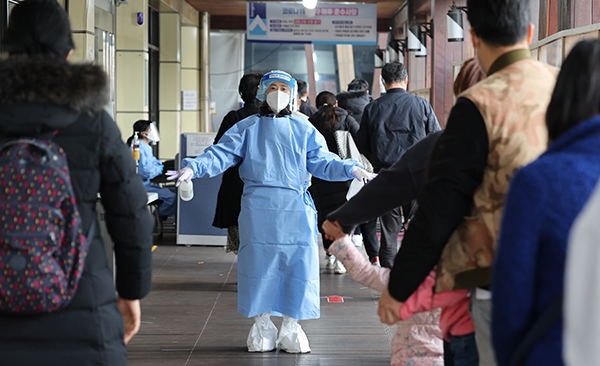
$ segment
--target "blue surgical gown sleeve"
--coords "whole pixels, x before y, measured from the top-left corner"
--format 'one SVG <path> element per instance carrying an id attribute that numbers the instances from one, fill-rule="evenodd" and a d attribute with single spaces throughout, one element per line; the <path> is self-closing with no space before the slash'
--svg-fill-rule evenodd
<path id="1" fill-rule="evenodd" d="M 317 129 L 313 127 L 309 132 L 307 148 L 307 169 L 312 175 L 322 180 L 335 181 L 346 181 L 354 178 L 352 172 L 352 168 L 356 166 L 362 168 L 361 164 L 352 159 L 342 160 L 335 154 L 329 151 L 325 139 Z"/>
<path id="2" fill-rule="evenodd" d="M 142 141 L 140 143 L 140 158 L 138 166 L 138 173 L 144 181 L 152 179 L 161 174 L 163 169 L 163 165 L 162 162 L 154 157 L 152 153 L 152 149 L 149 145 Z"/>
<path id="3" fill-rule="evenodd" d="M 207 175 L 211 177 L 217 176 L 241 161 L 244 156 L 246 129 L 248 123 L 238 123 L 229 129 L 220 139 L 218 144 L 208 147 L 203 154 L 195 158 L 184 158 L 182 164 L 182 168 L 188 165 L 193 169 L 194 173 L 193 178 L 199 178 Z"/>

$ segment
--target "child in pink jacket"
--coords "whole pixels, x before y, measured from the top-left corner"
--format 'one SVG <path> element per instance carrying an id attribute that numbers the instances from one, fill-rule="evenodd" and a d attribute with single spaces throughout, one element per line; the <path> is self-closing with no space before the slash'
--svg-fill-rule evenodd
<path id="1" fill-rule="evenodd" d="M 474 332 L 474 327 L 468 312 L 468 290 L 461 290 L 447 291 L 433 294 L 433 288 L 435 284 L 435 269 L 411 296 L 403 304 L 400 309 L 401 321 L 397 323 L 397 330 L 392 341 L 391 366 L 444 366 L 444 353 L 443 339 L 450 340 L 450 335 L 457 336 L 467 335 Z M 377 266 L 370 264 L 355 247 L 348 235 L 335 239 L 328 252 L 342 262 L 354 280 L 372 289 L 383 292 L 389 281 L 390 269 Z"/>

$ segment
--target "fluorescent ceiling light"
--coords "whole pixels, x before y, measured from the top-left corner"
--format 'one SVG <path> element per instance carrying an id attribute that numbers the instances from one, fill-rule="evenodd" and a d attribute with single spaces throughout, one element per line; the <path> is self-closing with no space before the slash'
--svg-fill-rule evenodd
<path id="1" fill-rule="evenodd" d="M 317 3 L 318 0 L 302 0 L 302 4 L 305 8 L 309 9 L 313 9 L 316 7 Z"/>

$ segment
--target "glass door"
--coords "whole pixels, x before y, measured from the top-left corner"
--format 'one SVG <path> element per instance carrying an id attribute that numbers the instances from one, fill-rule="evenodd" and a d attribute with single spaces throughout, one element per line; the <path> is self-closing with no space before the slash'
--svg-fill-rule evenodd
<path id="1" fill-rule="evenodd" d="M 110 99 L 106 109 L 109 114 L 114 120 L 116 117 L 116 99 L 115 56 L 115 35 L 102 29 L 96 28 L 95 33 L 95 62 L 104 70 L 108 77 L 110 93 Z"/>

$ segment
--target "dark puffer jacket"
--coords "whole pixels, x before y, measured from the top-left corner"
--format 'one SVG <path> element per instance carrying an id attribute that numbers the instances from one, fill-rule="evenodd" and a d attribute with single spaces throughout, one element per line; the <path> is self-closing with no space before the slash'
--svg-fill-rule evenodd
<path id="1" fill-rule="evenodd" d="M 54 139 L 66 152 L 73 186 L 85 233 L 88 231 L 96 215 L 97 192 L 101 193 L 108 230 L 114 242 L 116 262 L 116 291 L 124 299 L 141 299 L 151 290 L 151 275 L 152 218 L 146 207 L 147 196 L 143 185 L 135 170 L 135 164 L 128 149 L 122 141 L 116 124 L 103 109 L 107 99 L 105 74 L 98 66 L 11 59 L 0 63 L 0 136 L 26 135 L 59 130 Z M 115 288 L 100 234 L 98 229 L 92 241 L 78 289 L 71 303 L 64 309 L 53 313 L 31 316 L 0 314 L 0 364 L 8 366 L 49 365 L 95 365 L 118 366 L 127 364 L 123 320 L 116 303 Z"/>
<path id="2" fill-rule="evenodd" d="M 311 186 L 309 190 L 314 201 L 318 212 L 318 223 L 319 231 L 327 215 L 338 208 L 346 202 L 346 196 L 349 186 L 350 181 L 340 182 L 332 182 L 326 181 L 313 177 Z M 340 118 L 336 125 L 335 130 L 349 131 L 354 139 L 359 129 L 359 123 L 353 118 L 343 109 L 335 107 L 336 112 Z M 339 155 L 337 146 L 335 139 L 334 132 L 325 129 L 323 121 L 319 118 L 319 114 L 315 114 L 309 120 L 324 136 L 328 146 L 329 151 Z"/>
<path id="3" fill-rule="evenodd" d="M 358 148 L 369 160 L 373 165 L 375 172 L 379 172 L 382 168 L 388 168 L 398 161 L 403 153 L 415 143 L 428 135 L 441 129 L 437 119 L 429 102 L 422 98 L 411 94 L 400 88 L 387 89 L 387 93 L 365 107 L 356 141 Z"/>
<path id="4" fill-rule="evenodd" d="M 338 106 L 346 110 L 350 116 L 352 116 L 359 124 L 362 119 L 363 112 L 366 106 L 374 100 L 366 91 L 346 91 L 348 92 L 343 92 L 337 95 L 336 98 L 338 102 Z"/>

